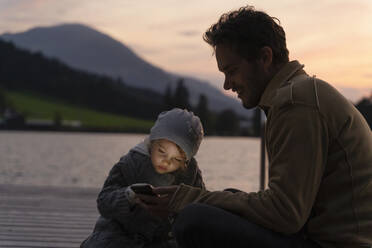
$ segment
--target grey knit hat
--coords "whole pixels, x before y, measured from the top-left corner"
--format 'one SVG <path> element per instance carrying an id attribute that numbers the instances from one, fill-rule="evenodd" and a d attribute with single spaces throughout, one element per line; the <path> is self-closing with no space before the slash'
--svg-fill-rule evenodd
<path id="1" fill-rule="evenodd" d="M 194 156 L 195 156 L 199 148 L 202 139 L 204 135 L 202 124 L 199 118 L 193 114 L 193 112 L 176 108 L 160 113 L 154 125 L 151 129 L 149 139 L 151 141 L 159 139 L 166 139 L 173 142 L 179 146 L 185 153 L 188 161 Z"/>

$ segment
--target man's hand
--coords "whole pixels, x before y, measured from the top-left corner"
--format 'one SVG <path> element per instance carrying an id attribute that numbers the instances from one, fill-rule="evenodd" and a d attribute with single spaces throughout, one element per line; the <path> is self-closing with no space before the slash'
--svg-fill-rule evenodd
<path id="1" fill-rule="evenodd" d="M 174 186 L 155 187 L 152 191 L 158 195 L 159 196 L 154 196 L 139 194 L 136 195 L 139 200 L 138 204 L 142 207 L 149 211 L 152 215 L 162 218 L 167 218 L 170 214 L 171 213 L 168 208 L 169 203 L 172 198 L 174 194 L 177 190 L 179 186 L 176 185 Z"/>

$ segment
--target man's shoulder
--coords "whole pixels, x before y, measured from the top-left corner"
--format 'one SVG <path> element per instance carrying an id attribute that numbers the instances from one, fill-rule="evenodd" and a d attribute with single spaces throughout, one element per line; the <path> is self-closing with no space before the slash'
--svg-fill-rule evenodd
<path id="1" fill-rule="evenodd" d="M 279 88 L 278 88 L 275 96 L 273 100 L 274 106 L 281 107 L 285 105 L 300 105 L 309 107 L 314 108 L 319 108 L 320 102 L 320 96 L 326 94 L 331 94 L 334 90 L 328 83 L 315 77 L 311 77 L 305 74 L 303 74 L 293 78 L 289 80 Z"/>

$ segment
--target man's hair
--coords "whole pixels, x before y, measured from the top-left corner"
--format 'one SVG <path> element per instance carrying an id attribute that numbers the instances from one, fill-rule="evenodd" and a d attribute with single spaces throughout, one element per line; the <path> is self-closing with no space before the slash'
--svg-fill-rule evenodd
<path id="1" fill-rule="evenodd" d="M 249 61 L 257 59 L 260 55 L 260 49 L 265 46 L 271 47 L 273 54 L 273 64 L 275 65 L 287 62 L 289 61 L 288 55 L 289 53 L 286 46 L 286 41 L 284 29 L 280 26 L 280 22 L 276 17 L 271 17 L 264 12 L 255 10 L 253 6 L 246 6 L 234 11 L 229 12 L 222 15 L 217 23 L 213 24 L 204 34 L 203 39 L 215 49 L 218 44 L 230 45 L 233 50 Z"/>

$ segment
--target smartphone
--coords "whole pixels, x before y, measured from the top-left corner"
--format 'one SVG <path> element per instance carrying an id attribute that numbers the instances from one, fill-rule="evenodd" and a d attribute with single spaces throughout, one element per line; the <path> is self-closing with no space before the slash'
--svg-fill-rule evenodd
<path id="1" fill-rule="evenodd" d="M 158 195 L 153 192 L 153 186 L 149 184 L 143 183 L 132 184 L 131 189 L 137 194 L 142 194 L 147 195 L 156 196 Z"/>

